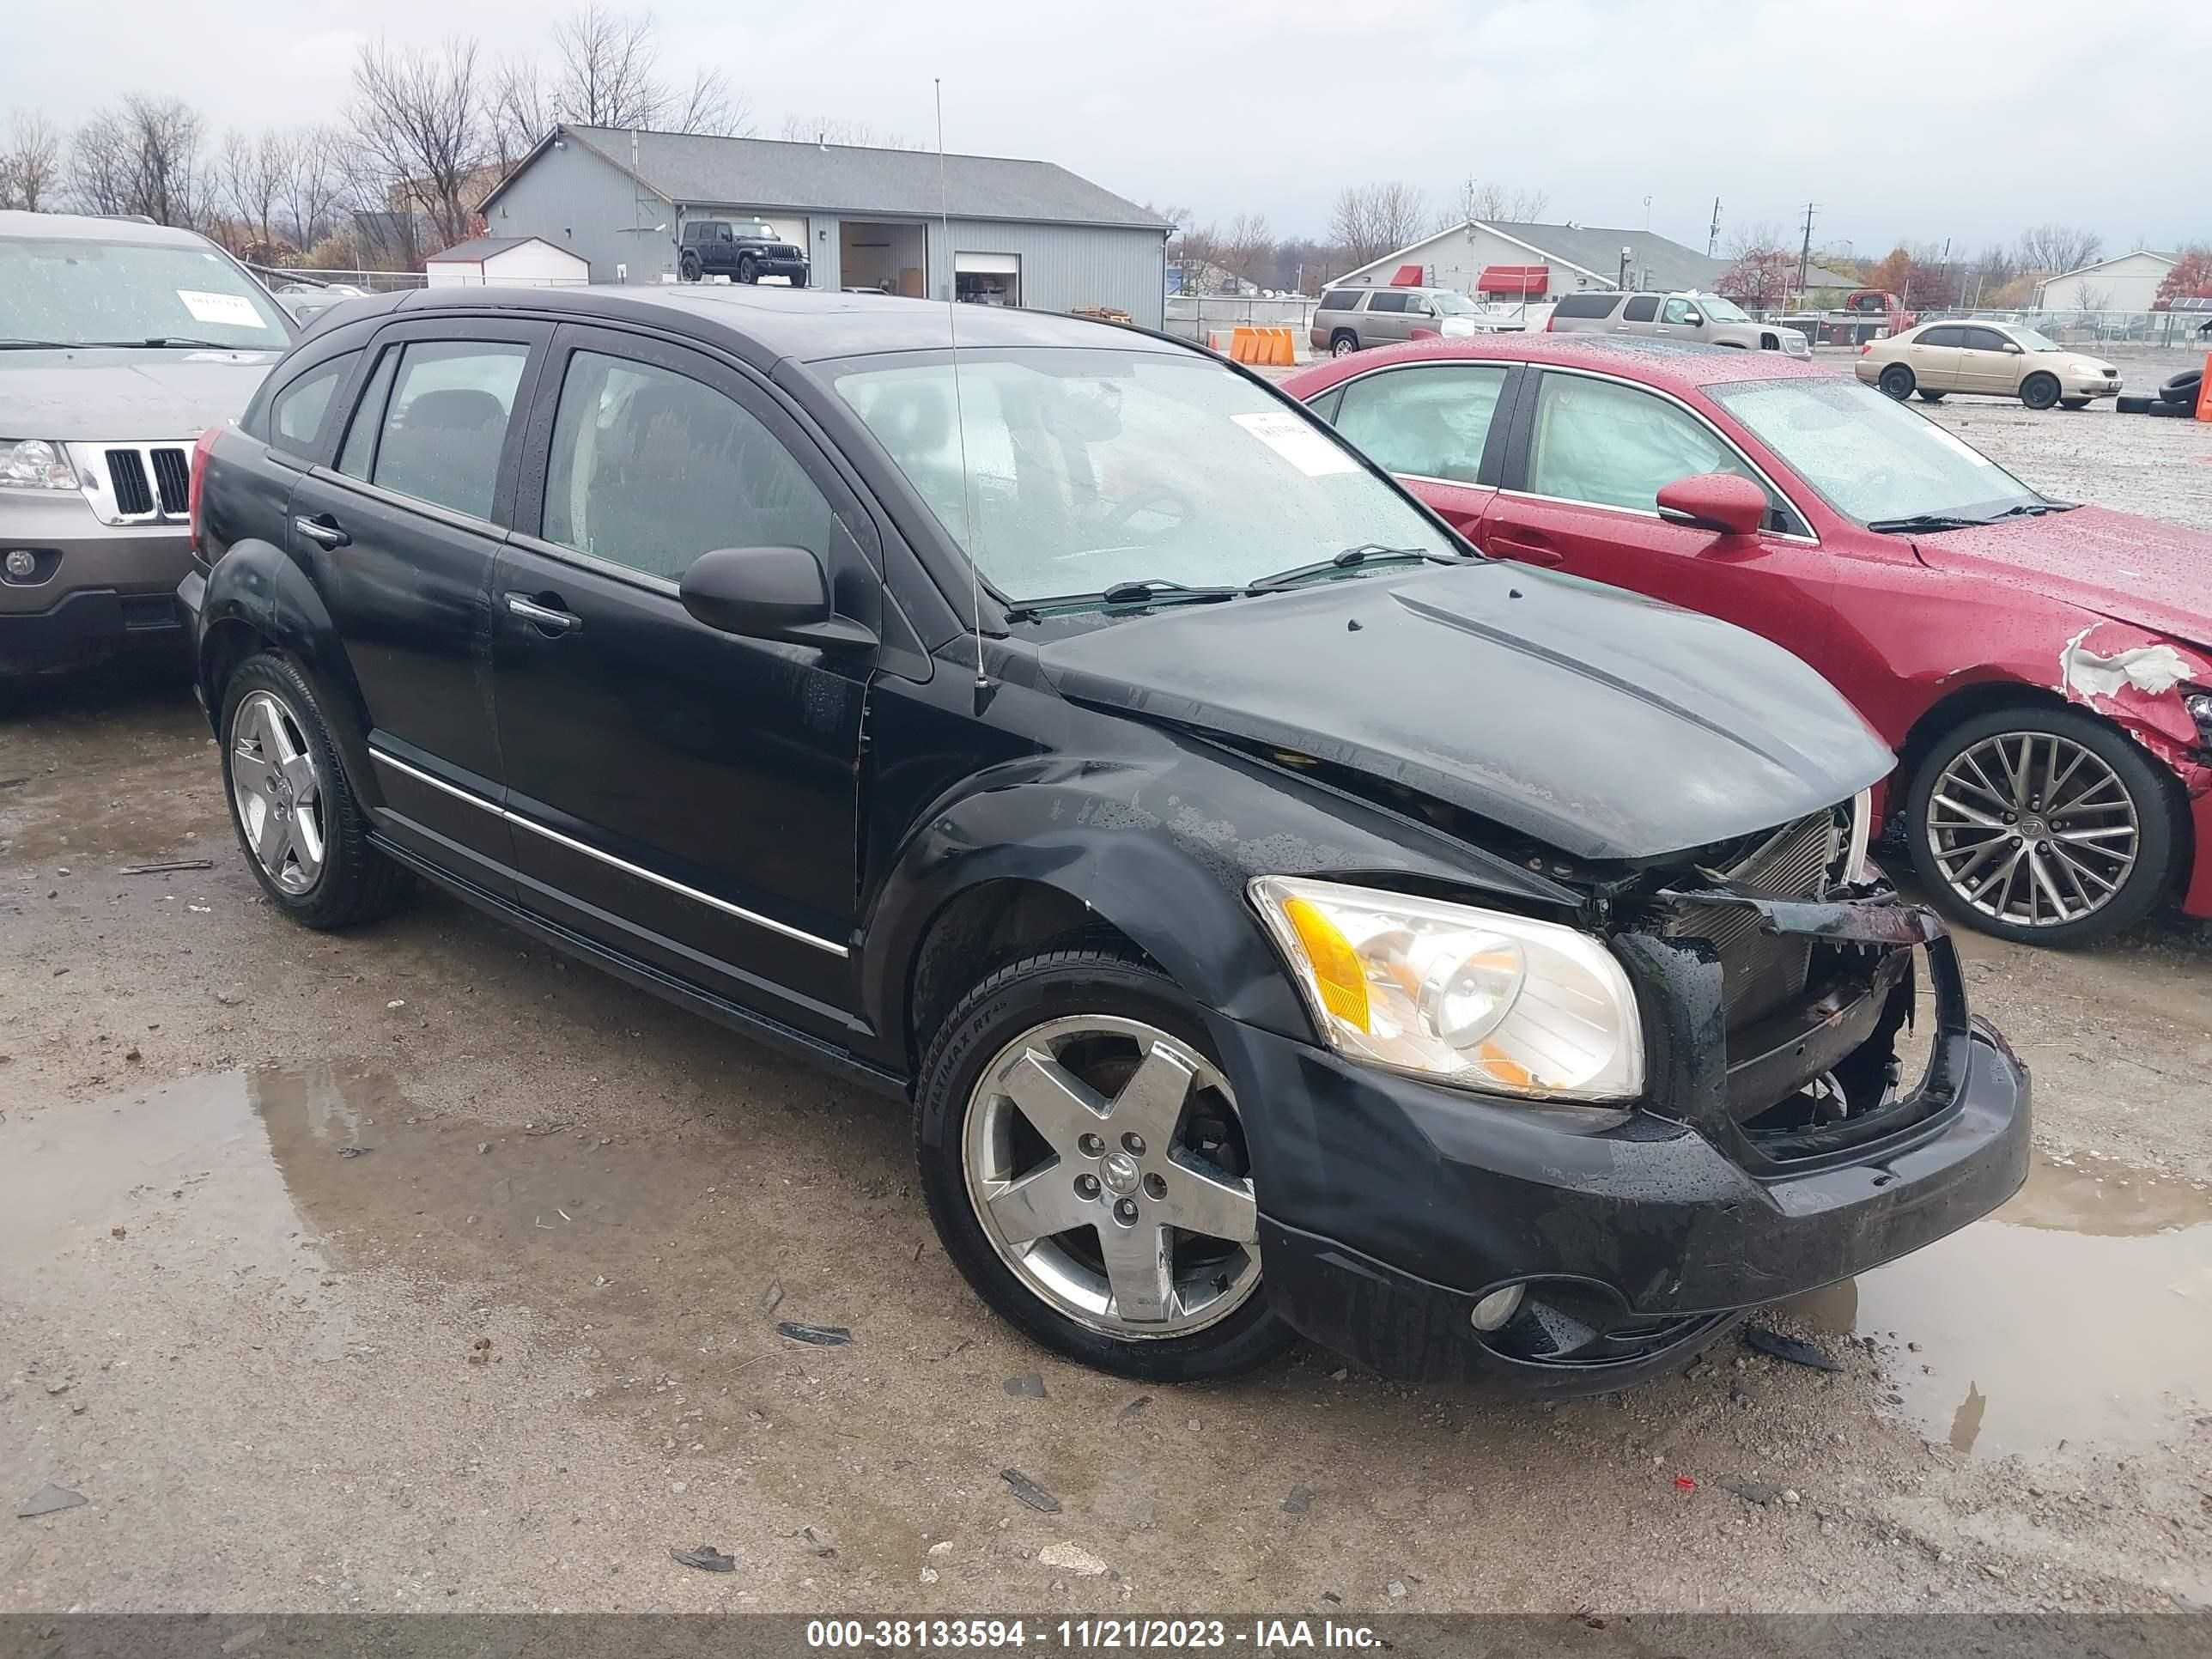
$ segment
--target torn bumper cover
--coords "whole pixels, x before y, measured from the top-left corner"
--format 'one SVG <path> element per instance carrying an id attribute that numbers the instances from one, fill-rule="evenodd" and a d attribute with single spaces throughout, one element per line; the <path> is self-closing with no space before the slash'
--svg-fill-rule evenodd
<path id="1" fill-rule="evenodd" d="M 1747 1029 L 1724 1029 L 1720 966 L 1703 941 L 1629 932 L 1613 939 L 1645 1010 L 1648 1091 L 1635 1110 L 1605 1116 L 1443 1089 L 1246 1026 L 1218 1030 L 1241 1098 L 1267 1103 L 1260 1243 L 1273 1306 L 1306 1335 L 1394 1376 L 1488 1380 L 1565 1395 L 1615 1389 L 1675 1368 L 1749 1310 L 1867 1270 L 1941 1238 L 2005 1202 L 2026 1177 L 2031 1127 L 2027 1072 L 1993 1029 L 1970 1018 L 1955 953 L 1934 915 L 1886 893 L 1825 902 L 1774 901 L 1721 886 L 1664 899 L 1755 907 L 1764 930 L 1819 942 L 1807 994 Z M 1892 1083 L 1894 1041 L 1914 1003 L 1914 946 L 1926 960 L 1936 1014 L 1926 1073 L 1915 1086 Z M 1477 1331 L 1472 1315 L 1486 1295 L 1520 1284 L 1520 1308 L 1495 1332 Z M 1836 1116 L 1837 1092 L 1862 1103 Z"/>

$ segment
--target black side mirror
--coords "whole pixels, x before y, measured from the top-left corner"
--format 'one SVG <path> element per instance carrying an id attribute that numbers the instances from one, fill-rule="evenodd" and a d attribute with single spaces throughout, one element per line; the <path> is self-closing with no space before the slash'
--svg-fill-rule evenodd
<path id="1" fill-rule="evenodd" d="M 688 613 L 704 625 L 734 635 L 813 646 L 828 651 L 873 648 L 878 638 L 865 624 L 834 614 L 828 581 L 820 560 L 809 550 L 787 545 L 711 550 L 694 561 L 680 582 L 680 599 Z"/>

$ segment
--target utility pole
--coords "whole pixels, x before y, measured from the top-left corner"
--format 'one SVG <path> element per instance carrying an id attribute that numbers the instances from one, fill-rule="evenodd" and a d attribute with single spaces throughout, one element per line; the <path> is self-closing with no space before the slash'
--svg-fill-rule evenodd
<path id="1" fill-rule="evenodd" d="M 1808 275 L 1810 236 L 1817 204 L 1808 202 L 1804 222 L 1798 278 L 1798 291 L 1801 295 L 1805 291 Z"/>
<path id="2" fill-rule="evenodd" d="M 1707 255 L 1709 258 L 1715 257 L 1722 205 L 1721 199 L 1717 196 L 1714 202 L 1708 242 Z"/>

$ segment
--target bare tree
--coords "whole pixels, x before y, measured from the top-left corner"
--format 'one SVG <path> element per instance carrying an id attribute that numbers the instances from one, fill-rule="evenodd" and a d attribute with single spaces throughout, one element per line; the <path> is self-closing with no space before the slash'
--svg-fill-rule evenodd
<path id="1" fill-rule="evenodd" d="M 537 61 L 524 57 L 504 59 L 493 72 L 489 116 L 492 155 L 502 175 L 512 170 L 559 122 L 553 88 Z"/>
<path id="2" fill-rule="evenodd" d="M 781 123 L 778 137 L 786 141 L 856 147 L 914 150 L 926 148 L 921 143 L 900 134 L 883 131 L 864 118 L 787 113 Z"/>
<path id="3" fill-rule="evenodd" d="M 258 240 L 268 258 L 278 240 L 277 217 L 286 184 L 290 139 L 272 127 L 255 136 L 236 129 L 227 134 L 218 163 L 222 199 L 228 212 Z"/>
<path id="4" fill-rule="evenodd" d="M 293 130 L 285 138 L 278 222 L 284 237 L 304 253 L 338 228 L 348 198 L 348 141 L 343 133 L 325 125 Z"/>
<path id="5" fill-rule="evenodd" d="M 204 220 L 210 206 L 210 181 L 199 154 L 205 130 L 202 116 L 182 100 L 131 94 L 117 106 L 100 112 L 79 128 L 70 148 L 70 184 L 82 204 L 95 213 L 143 216 L 164 225 L 193 226 Z"/>
<path id="6" fill-rule="evenodd" d="M 668 130 L 678 132 L 739 137 L 753 136 L 756 129 L 750 105 L 742 94 L 731 87 L 720 70 L 702 67 L 696 70 L 688 91 L 672 99 L 665 124 Z M 894 139 L 886 148 L 921 148 L 917 145 Z"/>
<path id="7" fill-rule="evenodd" d="M 1548 207 L 1548 193 L 1535 189 L 1517 189 L 1498 181 L 1482 181 L 1471 175 L 1464 180 L 1443 213 L 1437 228 L 1450 228 L 1467 222 L 1527 222 L 1539 219 Z"/>
<path id="8" fill-rule="evenodd" d="M 1734 228 L 1723 246 L 1729 258 L 1741 263 L 1778 252 L 1790 252 L 1792 276 L 1794 282 L 1796 252 L 1783 230 L 1773 220 L 1761 220 Z"/>
<path id="9" fill-rule="evenodd" d="M 1262 276 L 1273 275 L 1276 244 L 1267 218 L 1262 214 L 1239 214 L 1217 241 L 1212 261 L 1240 280 L 1259 284 Z"/>
<path id="10" fill-rule="evenodd" d="M 60 132 L 40 112 L 26 111 L 16 113 L 10 121 L 4 149 L 0 149 L 0 208 L 38 211 L 51 203 L 62 183 L 63 149 Z"/>
<path id="11" fill-rule="evenodd" d="M 441 247 L 464 240 L 471 234 L 476 215 L 471 186 L 492 155 L 479 45 L 473 39 L 453 38 L 434 52 L 417 47 L 396 47 L 380 39 L 362 47 L 355 67 L 350 126 L 358 148 L 362 179 L 392 213 L 422 213 Z"/>
<path id="12" fill-rule="evenodd" d="M 1392 250 L 1409 245 L 1420 237 L 1427 217 L 1423 195 L 1418 188 L 1398 181 L 1344 187 L 1332 208 L 1329 228 L 1333 238 L 1355 266 L 1366 264 Z"/>
<path id="13" fill-rule="evenodd" d="M 2020 264 L 2029 270 L 2061 273 L 2076 270 L 2096 261 L 2102 249 L 2101 235 L 2088 229 L 2051 223 L 2033 227 L 2021 233 L 2019 243 Z"/>

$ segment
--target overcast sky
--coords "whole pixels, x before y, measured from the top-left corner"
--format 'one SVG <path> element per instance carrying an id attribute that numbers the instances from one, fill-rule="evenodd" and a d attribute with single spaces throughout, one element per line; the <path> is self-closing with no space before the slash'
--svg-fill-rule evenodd
<path id="1" fill-rule="evenodd" d="M 1924 0 L 1921 4 L 1567 0 L 1184 0 L 1176 6 L 1025 0 L 956 7 L 831 0 L 659 0 L 668 66 L 720 65 L 770 137 L 787 112 L 857 117 L 919 139 L 932 137 L 931 76 L 944 76 L 948 149 L 1053 160 L 1133 200 L 1190 205 L 1202 217 L 1264 211 L 1278 234 L 1325 232 L 1330 199 L 1344 184 L 1402 178 L 1441 204 L 1468 173 L 1548 192 L 1551 219 L 1632 228 L 1652 228 L 1702 249 L 1714 196 L 1723 198 L 1723 236 L 1765 221 L 1795 234 L 1813 199 L 1815 242 L 1878 254 L 1900 237 L 1973 249 L 2036 222 L 2079 222 L 2103 234 L 2107 251 L 2212 239 L 2212 4 L 2203 0 Z M 69 125 L 124 89 L 186 96 L 218 126 L 336 119 L 357 46 L 372 33 L 433 42 L 459 21 L 498 52 L 537 40 L 562 0 L 99 0 L 10 31 L 0 63 L 0 115 L 27 105 Z"/>

